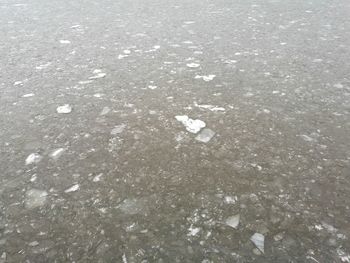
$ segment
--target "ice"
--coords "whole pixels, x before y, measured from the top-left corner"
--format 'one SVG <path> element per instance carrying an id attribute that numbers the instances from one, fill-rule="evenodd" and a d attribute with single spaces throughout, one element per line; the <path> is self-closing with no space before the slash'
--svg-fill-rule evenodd
<path id="1" fill-rule="evenodd" d="M 259 250 L 263 253 L 264 253 L 264 239 L 265 239 L 264 235 L 263 235 L 259 233 L 255 233 L 250 239 Z"/>
<path id="2" fill-rule="evenodd" d="M 190 68 L 198 68 L 200 65 L 201 64 L 195 63 L 187 63 L 186 66 Z"/>
<path id="3" fill-rule="evenodd" d="M 239 224 L 240 219 L 240 215 L 238 214 L 230 217 L 229 217 L 225 220 L 225 224 L 235 229 L 237 229 Z"/>
<path id="4" fill-rule="evenodd" d="M 26 159 L 25 161 L 26 165 L 39 163 L 42 159 L 42 156 L 40 154 L 36 153 L 31 153 Z"/>
<path id="5" fill-rule="evenodd" d="M 54 159 L 55 160 L 57 160 L 62 155 L 65 150 L 64 148 L 59 148 L 50 153 L 50 157 Z"/>
<path id="6" fill-rule="evenodd" d="M 157 86 L 151 85 L 149 85 L 148 88 L 152 90 L 157 89 Z"/>
<path id="7" fill-rule="evenodd" d="M 185 126 L 187 131 L 188 131 L 195 134 L 199 132 L 200 130 L 206 126 L 205 122 L 202 121 L 197 119 L 195 120 L 194 120 L 190 118 L 186 115 L 179 115 L 174 117 Z"/>
<path id="8" fill-rule="evenodd" d="M 108 107 L 104 107 L 101 112 L 100 115 L 102 116 L 107 114 L 112 110 Z"/>
<path id="9" fill-rule="evenodd" d="M 72 43 L 68 40 L 60 40 L 60 43 L 63 44 L 69 44 Z"/>
<path id="10" fill-rule="evenodd" d="M 225 111 L 225 108 L 217 106 L 206 104 L 198 104 L 195 102 L 194 101 L 194 106 L 199 107 L 197 108 L 209 109 L 209 110 L 214 112 L 219 111 Z"/>
<path id="11" fill-rule="evenodd" d="M 106 76 L 106 73 L 100 72 L 98 73 L 93 76 L 89 77 L 90 80 L 98 79 L 103 78 Z"/>
<path id="12" fill-rule="evenodd" d="M 116 126 L 112 129 L 111 134 L 112 135 L 116 135 L 122 133 L 126 126 L 125 124 L 121 124 Z"/>
<path id="13" fill-rule="evenodd" d="M 191 236 L 195 236 L 199 233 L 201 229 L 197 227 L 193 227 L 193 225 L 191 225 L 188 230 L 188 234 L 186 235 Z"/>
<path id="14" fill-rule="evenodd" d="M 126 199 L 118 206 L 116 207 L 118 208 L 124 212 L 126 214 L 132 215 L 139 214 L 143 212 L 145 208 L 145 203 L 143 200 L 135 199 L 137 198 L 133 198 L 131 199 Z"/>
<path id="15" fill-rule="evenodd" d="M 195 79 L 202 79 L 207 82 L 211 81 L 212 80 L 217 76 L 213 74 L 208 74 L 210 75 L 206 75 L 200 76 L 202 75 L 197 75 L 196 74 Z"/>
<path id="16" fill-rule="evenodd" d="M 214 131 L 208 128 L 206 128 L 202 130 L 201 133 L 197 135 L 195 139 L 198 141 L 206 143 L 208 142 L 214 137 L 215 133 Z"/>
<path id="17" fill-rule="evenodd" d="M 93 182 L 99 182 L 100 181 L 103 174 L 104 173 L 101 173 L 97 175 L 93 178 Z"/>
<path id="18" fill-rule="evenodd" d="M 39 242 L 37 241 L 32 241 L 34 242 L 30 242 L 28 245 L 33 247 L 39 245 Z"/>
<path id="19" fill-rule="evenodd" d="M 58 112 L 56 113 L 63 114 L 67 114 L 71 112 L 72 111 L 72 107 L 68 104 L 67 104 L 57 107 L 56 111 Z"/>
<path id="20" fill-rule="evenodd" d="M 237 200 L 237 197 L 235 196 L 233 197 L 229 196 L 225 196 L 224 201 L 226 204 L 235 204 Z"/>
<path id="21" fill-rule="evenodd" d="M 45 204 L 48 193 L 46 191 L 35 189 L 31 189 L 26 192 L 25 205 L 26 208 L 31 209 L 42 206 Z"/>
<path id="22" fill-rule="evenodd" d="M 23 98 L 32 97 L 36 95 L 33 93 L 30 93 L 22 95 Z"/>
<path id="23" fill-rule="evenodd" d="M 76 184 L 72 186 L 64 191 L 66 193 L 74 192 L 80 189 L 80 188 L 79 184 Z"/>

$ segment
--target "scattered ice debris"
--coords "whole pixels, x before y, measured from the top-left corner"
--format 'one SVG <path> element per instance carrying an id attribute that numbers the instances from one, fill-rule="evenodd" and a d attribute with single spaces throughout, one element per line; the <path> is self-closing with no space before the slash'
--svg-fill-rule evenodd
<path id="1" fill-rule="evenodd" d="M 350 254 L 348 254 L 340 248 L 337 248 L 337 253 L 340 258 L 341 262 L 343 262 L 350 263 Z"/>
<path id="2" fill-rule="evenodd" d="M 106 105 L 102 110 L 100 114 L 100 116 L 102 116 L 107 114 L 112 110 L 108 107 Z"/>
<path id="3" fill-rule="evenodd" d="M 72 43 L 68 40 L 60 40 L 60 43 L 63 44 L 69 44 Z"/>
<path id="4" fill-rule="evenodd" d="M 123 263 L 128 263 L 127 260 L 125 253 L 122 255 L 122 259 Z"/>
<path id="5" fill-rule="evenodd" d="M 205 143 L 209 142 L 213 137 L 214 137 L 215 133 L 214 131 L 208 128 L 203 129 L 198 135 L 197 135 L 195 139 L 198 141 Z"/>
<path id="6" fill-rule="evenodd" d="M 300 135 L 301 138 L 308 142 L 311 142 L 316 141 L 314 139 L 307 135 Z"/>
<path id="7" fill-rule="evenodd" d="M 131 51 L 129 50 L 123 50 L 123 53 L 129 55 L 127 54 L 131 54 Z"/>
<path id="8" fill-rule="evenodd" d="M 100 98 L 105 94 L 97 93 L 93 95 L 95 98 Z"/>
<path id="9" fill-rule="evenodd" d="M 80 189 L 80 188 L 79 184 L 76 184 L 72 186 L 64 191 L 66 193 L 74 192 Z"/>
<path id="10" fill-rule="evenodd" d="M 32 247 L 39 245 L 39 242 L 37 241 L 33 241 L 34 242 L 30 242 L 28 245 Z"/>
<path id="11" fill-rule="evenodd" d="M 187 25 L 193 24 L 196 22 L 194 21 L 184 21 L 183 23 Z"/>
<path id="12" fill-rule="evenodd" d="M 265 238 L 264 235 L 263 235 L 259 233 L 255 233 L 250 239 L 259 250 L 263 253 L 264 253 L 264 242 Z"/>
<path id="13" fill-rule="evenodd" d="M 36 174 L 33 174 L 31 177 L 30 182 L 32 182 L 36 181 L 37 177 Z"/>
<path id="14" fill-rule="evenodd" d="M 91 80 L 87 80 L 83 81 L 79 81 L 78 83 L 81 85 L 83 85 L 88 84 L 94 82 Z"/>
<path id="15" fill-rule="evenodd" d="M 251 92 L 248 92 L 243 95 L 245 97 L 251 97 L 255 95 Z"/>
<path id="16" fill-rule="evenodd" d="M 41 70 L 46 68 L 50 66 L 51 64 L 51 62 L 47 62 L 47 63 L 39 65 L 40 66 L 36 66 L 37 71 L 38 70 Z"/>
<path id="17" fill-rule="evenodd" d="M 211 75 L 202 75 L 204 76 L 200 75 L 196 75 L 195 78 L 196 79 L 202 79 L 207 82 L 211 81 L 212 80 L 217 76 L 213 74 L 209 74 Z"/>
<path id="18" fill-rule="evenodd" d="M 188 230 L 188 232 L 187 236 L 195 236 L 199 233 L 201 229 L 197 227 L 193 227 L 193 225 L 191 225 Z"/>
<path id="19" fill-rule="evenodd" d="M 160 49 L 160 46 L 158 45 L 154 45 L 153 48 L 157 50 L 158 49 Z"/>
<path id="20" fill-rule="evenodd" d="M 197 119 L 195 120 L 194 120 L 190 118 L 186 115 L 179 115 L 174 117 L 185 126 L 187 131 L 188 131 L 195 134 L 199 132 L 200 130 L 206 126 L 205 122 L 202 121 Z"/>
<path id="21" fill-rule="evenodd" d="M 25 163 L 27 165 L 39 163 L 42 159 L 42 156 L 38 153 L 32 153 L 26 158 Z"/>
<path id="22" fill-rule="evenodd" d="M 276 242 L 279 241 L 281 241 L 283 239 L 284 235 L 283 233 L 279 233 L 277 234 L 273 237 Z"/>
<path id="23" fill-rule="evenodd" d="M 142 213 L 145 209 L 145 204 L 144 200 L 140 200 L 135 198 L 130 198 L 132 199 L 125 199 L 121 204 L 116 207 L 126 214 L 128 214 L 133 215 Z"/>
<path id="24" fill-rule="evenodd" d="M 104 173 L 101 173 L 97 175 L 93 178 L 93 182 L 99 182 L 100 181 L 103 174 Z"/>
<path id="25" fill-rule="evenodd" d="M 35 96 L 35 94 L 33 93 L 30 93 L 22 95 L 22 98 L 26 98 Z"/>
<path id="26" fill-rule="evenodd" d="M 93 71 L 93 75 L 94 73 L 95 75 L 88 78 L 91 80 L 93 80 L 103 78 L 106 76 L 106 73 L 103 73 L 102 70 L 98 69 L 96 69 Z"/>
<path id="27" fill-rule="evenodd" d="M 153 85 L 149 85 L 148 88 L 152 90 L 157 89 L 157 86 Z"/>
<path id="28" fill-rule="evenodd" d="M 341 83 L 337 83 L 332 86 L 338 89 L 342 89 L 344 87 Z"/>
<path id="29" fill-rule="evenodd" d="M 19 85 L 23 85 L 23 82 L 21 81 L 15 81 L 13 85 L 15 86 Z"/>
<path id="30" fill-rule="evenodd" d="M 67 104 L 57 107 L 56 111 L 58 112 L 56 113 L 62 114 L 66 114 L 71 113 L 72 109 L 72 107 L 68 104 Z"/>
<path id="31" fill-rule="evenodd" d="M 116 126 L 112 129 L 111 134 L 112 135 L 116 135 L 122 133 L 126 126 L 125 124 L 121 124 Z"/>
<path id="32" fill-rule="evenodd" d="M 196 104 L 198 103 L 194 102 L 194 106 L 199 108 L 208 109 L 211 111 L 215 112 L 218 111 L 225 111 L 225 108 L 212 105 L 200 104 Z"/>
<path id="33" fill-rule="evenodd" d="M 234 204 L 237 202 L 237 198 L 236 196 L 230 197 L 232 196 L 225 196 L 224 198 L 224 202 L 227 204 Z"/>
<path id="34" fill-rule="evenodd" d="M 80 25 L 79 24 L 71 26 L 72 29 L 75 29 L 80 27 Z"/>
<path id="35" fill-rule="evenodd" d="M 225 224 L 235 229 L 237 229 L 240 221 L 240 215 L 239 214 L 229 217 L 225 220 Z"/>
<path id="36" fill-rule="evenodd" d="M 45 204 L 48 193 L 46 191 L 35 189 L 31 189 L 26 192 L 25 205 L 26 208 L 30 209 L 42 206 Z"/>
<path id="37" fill-rule="evenodd" d="M 119 60 L 124 58 L 129 56 L 127 55 L 125 55 L 119 54 L 118 57 Z"/>
<path id="38" fill-rule="evenodd" d="M 195 63 L 187 63 L 186 66 L 190 68 L 198 68 L 200 65 L 201 64 Z"/>
<path id="39" fill-rule="evenodd" d="M 61 156 L 65 150 L 64 148 L 59 148 L 57 149 L 52 152 L 51 152 L 49 156 L 53 159 L 56 160 L 61 157 Z"/>

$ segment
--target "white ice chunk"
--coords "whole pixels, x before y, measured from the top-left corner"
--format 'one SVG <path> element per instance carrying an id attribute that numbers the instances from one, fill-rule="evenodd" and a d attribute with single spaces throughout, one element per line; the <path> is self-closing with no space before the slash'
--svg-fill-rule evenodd
<path id="1" fill-rule="evenodd" d="M 238 226 L 240 221 L 240 215 L 238 214 L 230 217 L 229 217 L 225 220 L 225 224 L 235 229 L 237 229 Z"/>
<path id="2" fill-rule="evenodd" d="M 200 75 L 196 75 L 195 78 L 196 79 L 202 79 L 207 82 L 211 81 L 212 80 L 217 76 L 213 74 L 208 74 L 210 75 L 202 75 L 204 76 Z"/>
<path id="3" fill-rule="evenodd" d="M 208 142 L 214 137 L 215 133 L 214 131 L 208 128 L 206 128 L 202 130 L 201 133 L 198 134 L 195 139 L 198 141 L 206 143 Z"/>
<path id="4" fill-rule="evenodd" d="M 190 118 L 186 115 L 179 115 L 174 117 L 185 126 L 187 131 L 188 131 L 195 134 L 199 132 L 200 130 L 206 126 L 205 122 L 202 121 L 197 119 L 195 120 L 194 120 Z"/>
<path id="5" fill-rule="evenodd" d="M 31 189 L 26 192 L 25 204 L 26 208 L 28 208 L 30 209 L 42 206 L 45 204 L 48 193 L 46 191 L 35 189 Z"/>
<path id="6" fill-rule="evenodd" d="M 56 112 L 57 110 L 57 113 L 63 114 L 67 114 L 71 112 L 72 111 L 72 107 L 68 104 L 67 104 L 57 107 Z"/>
<path id="7" fill-rule="evenodd" d="M 80 189 L 80 188 L 79 184 L 76 184 L 72 186 L 64 191 L 66 193 L 74 192 Z"/>
<path id="8" fill-rule="evenodd" d="M 25 161 L 26 165 L 39 163 L 42 159 L 42 156 L 40 154 L 36 153 L 31 153 L 26 159 Z"/>
<path id="9" fill-rule="evenodd" d="M 64 148 L 59 148 L 50 153 L 50 157 L 56 160 L 62 155 L 65 150 Z"/>
<path id="10" fill-rule="evenodd" d="M 259 233 L 255 233 L 250 239 L 259 250 L 263 253 L 264 253 L 264 239 L 265 239 L 264 235 L 263 235 Z"/>
<path id="11" fill-rule="evenodd" d="M 198 68 L 200 65 L 201 64 L 195 63 L 187 63 L 186 66 L 190 68 Z"/>
<path id="12" fill-rule="evenodd" d="M 111 134 L 112 135 L 116 135 L 122 133 L 126 126 L 125 124 L 121 124 L 116 126 L 112 129 Z"/>
<path id="13" fill-rule="evenodd" d="M 69 44 L 72 43 L 68 40 L 60 40 L 60 43 L 63 44 Z"/>

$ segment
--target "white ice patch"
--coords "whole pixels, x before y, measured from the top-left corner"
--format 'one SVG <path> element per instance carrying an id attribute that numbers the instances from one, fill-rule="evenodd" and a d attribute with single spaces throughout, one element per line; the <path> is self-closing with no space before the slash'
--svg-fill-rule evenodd
<path id="1" fill-rule="evenodd" d="M 119 134 L 123 132 L 126 126 L 125 124 L 120 124 L 122 125 L 118 125 L 113 128 L 111 132 L 111 135 L 115 135 Z"/>
<path id="2" fill-rule="evenodd" d="M 175 116 L 176 120 L 177 120 L 183 124 L 186 128 L 186 130 L 190 132 L 195 134 L 199 132 L 200 130 L 206 126 L 205 122 L 202 121 L 197 119 L 195 120 L 194 120 L 190 118 L 186 115 L 177 115 L 179 116 Z"/>
<path id="3" fill-rule="evenodd" d="M 152 90 L 159 88 L 158 87 L 154 85 L 149 85 L 148 88 Z"/>
<path id="4" fill-rule="evenodd" d="M 129 56 L 127 55 L 119 54 L 118 57 L 119 60 L 124 58 Z"/>
<path id="5" fill-rule="evenodd" d="M 159 45 L 156 45 L 152 47 L 157 50 L 161 48 L 160 47 Z"/>
<path id="6" fill-rule="evenodd" d="M 100 115 L 101 116 L 108 114 L 111 110 L 109 107 L 104 107 L 101 112 Z"/>
<path id="7" fill-rule="evenodd" d="M 205 143 L 209 142 L 214 136 L 215 134 L 215 132 L 210 129 L 206 128 L 204 129 L 197 135 L 195 139 L 198 141 Z"/>
<path id="8" fill-rule="evenodd" d="M 64 191 L 66 193 L 74 192 L 80 189 L 80 188 L 79 184 L 76 184 L 72 186 Z"/>
<path id="9" fill-rule="evenodd" d="M 32 153 L 26 158 L 25 163 L 27 165 L 39 163 L 42 159 L 42 156 L 40 154 L 36 153 Z"/>
<path id="10" fill-rule="evenodd" d="M 197 75 L 196 74 L 195 79 L 202 79 L 207 82 L 211 81 L 217 76 L 213 74 L 208 74 L 210 75 Z"/>
<path id="11" fill-rule="evenodd" d="M 235 229 L 237 229 L 240 221 L 240 215 L 239 214 L 232 216 L 228 217 L 225 221 L 225 224 Z"/>
<path id="12" fill-rule="evenodd" d="M 186 66 L 190 68 L 198 68 L 200 65 L 201 64 L 195 63 L 187 63 Z"/>
<path id="13" fill-rule="evenodd" d="M 63 44 L 69 44 L 72 43 L 68 40 L 60 40 L 60 43 Z"/>
<path id="14" fill-rule="evenodd" d="M 263 235 L 259 233 L 255 233 L 250 239 L 259 250 L 263 253 L 264 253 L 264 242 L 265 238 L 264 235 Z"/>
<path id="15" fill-rule="evenodd" d="M 224 201 L 226 204 L 235 204 L 237 200 L 237 197 L 235 196 L 233 197 L 229 196 L 225 196 Z"/>
<path id="16" fill-rule="evenodd" d="M 57 149 L 52 152 L 51 152 L 49 156 L 53 159 L 56 160 L 61 157 L 63 153 L 65 150 L 64 148 L 59 148 Z"/>
<path id="17" fill-rule="evenodd" d="M 48 193 L 45 191 L 40 190 L 36 189 L 31 189 L 26 192 L 25 207 L 29 209 L 30 209 L 42 206 L 45 204 Z"/>
<path id="18" fill-rule="evenodd" d="M 194 101 L 194 106 L 200 108 L 207 109 L 214 112 L 221 111 L 225 111 L 225 108 L 217 106 L 212 105 L 198 104 L 195 102 Z"/>
<path id="19" fill-rule="evenodd" d="M 56 111 L 58 112 L 56 113 L 62 114 L 66 114 L 71 113 L 72 109 L 72 107 L 68 104 L 67 104 L 57 107 Z"/>
<path id="20" fill-rule="evenodd" d="M 188 234 L 186 235 L 191 236 L 195 236 L 199 233 L 201 229 L 197 227 L 193 227 L 193 225 L 191 225 L 188 230 Z"/>
<path id="21" fill-rule="evenodd" d="M 101 173 L 97 175 L 93 178 L 93 182 L 99 182 L 100 181 L 103 174 L 104 173 Z"/>
<path id="22" fill-rule="evenodd" d="M 35 96 L 35 94 L 33 93 L 30 93 L 22 95 L 22 98 L 26 98 Z"/>
<path id="23" fill-rule="evenodd" d="M 95 71 L 92 73 L 96 75 L 89 77 L 90 80 L 93 80 L 103 78 L 106 76 L 106 73 L 101 72 L 101 70 L 93 70 Z"/>

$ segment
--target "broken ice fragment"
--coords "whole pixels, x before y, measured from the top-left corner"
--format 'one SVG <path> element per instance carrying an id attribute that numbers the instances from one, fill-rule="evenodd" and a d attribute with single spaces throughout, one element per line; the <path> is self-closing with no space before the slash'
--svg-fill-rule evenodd
<path id="1" fill-rule="evenodd" d="M 30 242 L 28 245 L 33 247 L 39 245 L 39 242 L 37 241 L 32 241 L 34 242 Z"/>
<path id="2" fill-rule="evenodd" d="M 95 72 L 96 75 L 89 77 L 90 80 L 98 79 L 103 78 L 106 76 L 106 73 L 100 72 L 96 74 Z"/>
<path id="3" fill-rule="evenodd" d="M 26 165 L 32 164 L 34 163 L 38 163 L 42 160 L 42 156 L 40 154 L 36 153 L 31 153 L 26 159 L 25 161 Z"/>
<path id="4" fill-rule="evenodd" d="M 202 121 L 197 119 L 195 120 L 194 120 L 190 118 L 186 115 L 182 115 L 182 116 L 179 115 L 174 117 L 185 126 L 187 131 L 188 131 L 195 134 L 199 132 L 200 130 L 206 126 L 205 122 Z"/>
<path id="5" fill-rule="evenodd" d="M 126 126 L 125 124 L 120 124 L 122 125 L 118 125 L 113 128 L 111 132 L 111 135 L 116 135 L 122 133 Z"/>
<path id="6" fill-rule="evenodd" d="M 200 66 L 200 64 L 196 63 L 190 63 L 186 64 L 187 67 L 192 68 L 196 68 Z"/>
<path id="7" fill-rule="evenodd" d="M 42 206 L 45 204 L 48 193 L 45 191 L 40 190 L 36 189 L 31 189 L 26 192 L 25 207 L 29 209 L 30 209 Z"/>
<path id="8" fill-rule="evenodd" d="M 96 182 L 100 181 L 103 174 L 104 173 L 101 173 L 97 175 L 93 178 L 93 182 Z"/>
<path id="9" fill-rule="evenodd" d="M 102 116 L 108 114 L 110 112 L 110 108 L 108 107 L 104 107 L 101 112 L 100 115 Z"/>
<path id="10" fill-rule="evenodd" d="M 197 235 L 200 231 L 201 229 L 197 227 L 193 227 L 193 225 L 191 225 L 188 230 L 189 231 L 187 235 L 189 236 L 193 236 Z"/>
<path id="11" fill-rule="evenodd" d="M 237 229 L 237 228 L 239 224 L 240 219 L 240 215 L 239 214 L 229 217 L 225 220 L 225 224 L 235 229 Z"/>
<path id="12" fill-rule="evenodd" d="M 56 113 L 63 114 L 67 114 L 71 112 L 72 111 L 72 107 L 68 104 L 67 104 L 57 107 L 56 111 L 58 112 Z"/>
<path id="13" fill-rule="evenodd" d="M 63 44 L 69 44 L 72 43 L 68 40 L 60 40 L 60 43 Z"/>
<path id="14" fill-rule="evenodd" d="M 207 82 L 211 81 L 212 80 L 217 76 L 213 74 L 208 74 L 210 75 L 206 75 L 200 76 L 202 75 L 197 75 L 196 74 L 195 79 L 202 79 Z"/>
<path id="15" fill-rule="evenodd" d="M 51 153 L 50 152 L 50 157 L 54 159 L 55 160 L 56 160 L 62 155 L 65 150 L 64 148 L 59 148 L 55 150 Z"/>
<path id="16" fill-rule="evenodd" d="M 208 128 L 206 128 L 202 130 L 200 134 L 197 135 L 195 139 L 198 141 L 206 143 L 208 142 L 214 137 L 215 133 L 215 132 Z"/>
<path id="17" fill-rule="evenodd" d="M 80 189 L 80 188 L 79 184 L 76 184 L 72 186 L 64 191 L 66 193 L 74 192 Z"/>
<path id="18" fill-rule="evenodd" d="M 265 239 L 264 235 L 263 235 L 259 233 L 255 233 L 250 239 L 259 250 L 263 253 L 264 253 L 264 239 Z"/>
<path id="19" fill-rule="evenodd" d="M 36 94 L 33 93 L 30 93 L 22 95 L 23 98 L 32 97 Z"/>

